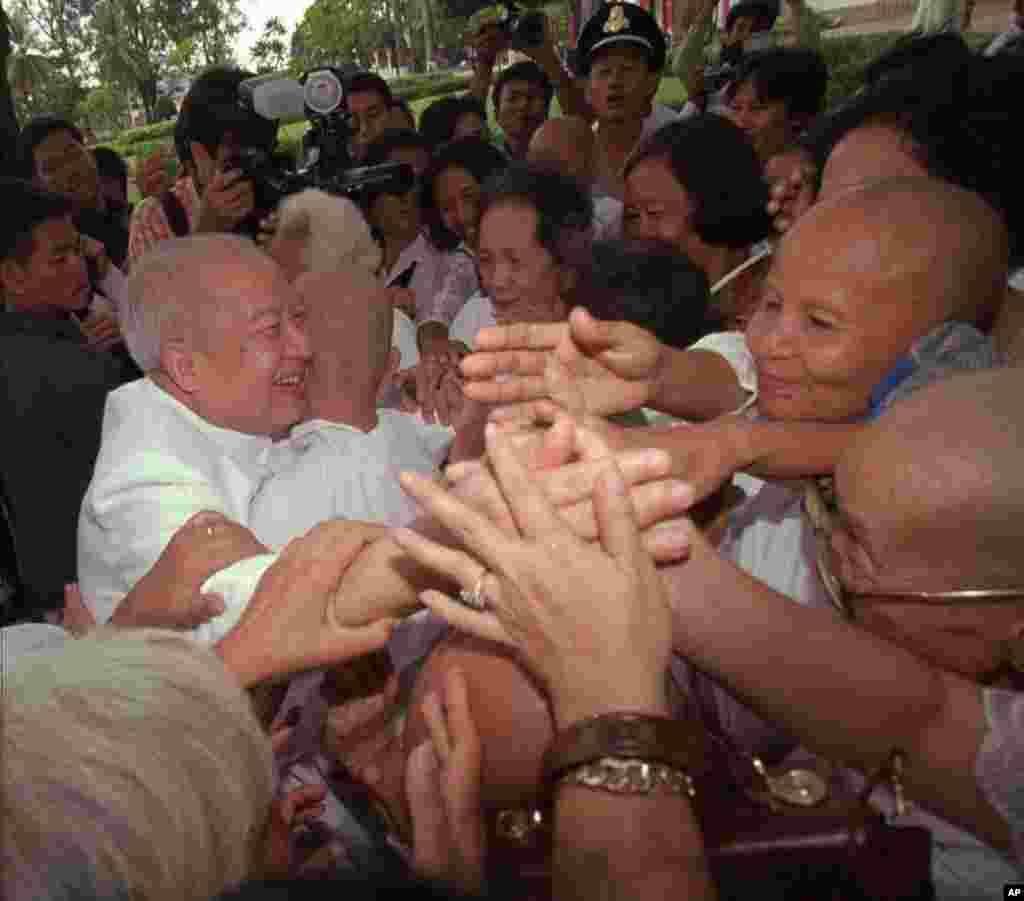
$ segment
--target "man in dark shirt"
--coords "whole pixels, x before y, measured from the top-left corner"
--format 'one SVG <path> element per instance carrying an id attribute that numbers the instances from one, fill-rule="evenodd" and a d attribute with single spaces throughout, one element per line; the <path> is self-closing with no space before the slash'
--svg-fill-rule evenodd
<path id="1" fill-rule="evenodd" d="M 77 320 L 87 312 L 91 291 L 79 233 L 72 220 L 73 204 L 68 197 L 41 190 L 24 181 L 0 179 L 0 203 L 7 212 L 0 220 L 0 281 L 5 309 L 0 315 L 0 417 L 6 439 L 0 443 L 0 481 L 7 500 L 19 574 L 30 604 L 38 610 L 63 606 L 63 584 L 75 581 L 77 516 L 99 445 L 102 414 L 108 391 L 138 376 L 138 371 L 124 353 L 111 353 L 91 347 Z"/>

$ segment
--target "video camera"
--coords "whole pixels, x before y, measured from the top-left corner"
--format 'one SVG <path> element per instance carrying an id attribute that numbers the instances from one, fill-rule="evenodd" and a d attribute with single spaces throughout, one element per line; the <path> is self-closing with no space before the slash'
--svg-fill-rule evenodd
<path id="1" fill-rule="evenodd" d="M 338 69 L 327 67 L 306 72 L 299 80 L 283 75 L 264 75 L 241 81 L 238 90 L 238 104 L 245 112 L 276 123 L 296 121 L 305 118 L 310 125 L 302 141 L 302 160 L 298 167 L 287 155 L 271 153 L 263 146 L 244 145 L 226 165 L 240 170 L 254 185 L 256 209 L 264 214 L 275 209 L 282 198 L 308 188 L 355 199 L 366 190 L 405 193 L 415 185 L 413 169 L 404 163 L 390 163 L 368 167 L 353 167 L 349 150 L 350 131 L 344 76 Z"/>

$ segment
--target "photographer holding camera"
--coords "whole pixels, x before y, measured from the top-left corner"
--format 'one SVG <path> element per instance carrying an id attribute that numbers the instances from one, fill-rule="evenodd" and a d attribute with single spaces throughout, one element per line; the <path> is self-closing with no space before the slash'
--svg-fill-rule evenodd
<path id="1" fill-rule="evenodd" d="M 204 72 L 192 85 L 182 104 L 174 134 L 176 150 L 185 174 L 168 190 L 141 203 L 132 217 L 129 245 L 129 264 L 133 263 L 157 244 L 172 237 L 205 232 L 229 232 L 238 230 L 245 220 L 256 215 L 254 184 L 233 164 L 241 148 L 256 148 L 270 153 L 276 142 L 277 124 L 245 109 L 239 102 L 239 85 L 252 74 L 235 68 L 219 67 Z"/>
<path id="2" fill-rule="evenodd" d="M 497 120 L 510 143 L 507 149 L 513 158 L 524 158 L 532 134 L 547 116 L 552 94 L 556 92 L 563 115 L 586 115 L 587 107 L 581 90 L 562 65 L 556 46 L 557 29 L 553 21 L 539 11 L 520 12 L 512 5 L 507 4 L 508 10 L 502 19 L 482 22 L 466 39 L 473 65 L 473 77 L 469 85 L 470 93 L 485 103 L 493 85 L 493 101 Z M 494 80 L 494 69 L 501 54 L 510 49 L 518 51 L 528 57 L 532 64 L 520 63 L 506 70 L 515 78 L 500 75 Z M 527 134 L 525 128 L 516 129 L 517 119 L 528 119 L 534 127 Z M 524 102 L 504 104 L 506 95 L 522 95 Z M 451 10 L 467 13 L 468 7 L 449 5 Z"/>

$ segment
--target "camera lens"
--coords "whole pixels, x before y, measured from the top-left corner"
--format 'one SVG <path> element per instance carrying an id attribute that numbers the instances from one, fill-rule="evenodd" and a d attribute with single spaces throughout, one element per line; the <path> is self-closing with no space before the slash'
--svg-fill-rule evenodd
<path id="1" fill-rule="evenodd" d="M 330 115 L 338 109 L 344 102 L 344 90 L 340 80 L 331 70 L 319 70 L 309 73 L 306 79 L 304 87 L 304 99 L 307 106 L 312 112 L 322 116 Z"/>

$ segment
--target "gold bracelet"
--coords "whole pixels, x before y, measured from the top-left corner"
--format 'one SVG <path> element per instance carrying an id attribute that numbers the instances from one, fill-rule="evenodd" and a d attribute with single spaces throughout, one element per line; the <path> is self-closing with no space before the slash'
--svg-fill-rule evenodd
<path id="1" fill-rule="evenodd" d="M 572 785 L 617 794 L 641 795 L 668 794 L 694 798 L 696 793 L 692 779 L 686 771 L 672 766 L 636 758 L 603 757 L 570 769 L 559 778 L 557 786 Z"/>
<path id="2" fill-rule="evenodd" d="M 585 719 L 556 734 L 543 758 L 543 778 L 546 785 L 553 786 L 566 773 L 587 764 L 607 758 L 644 761 L 701 776 L 706 768 L 704 735 L 693 723 L 686 720 L 628 712 L 619 712 Z"/>

